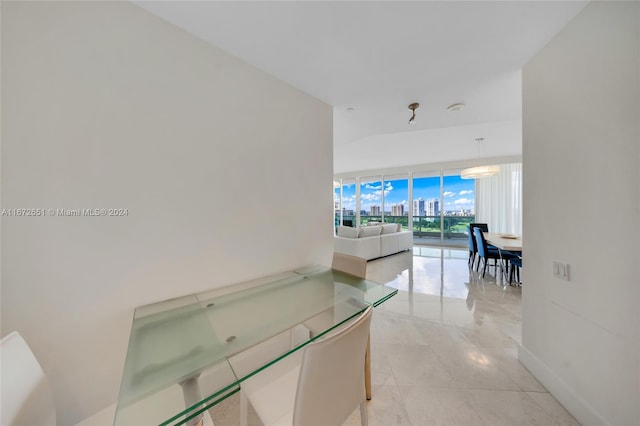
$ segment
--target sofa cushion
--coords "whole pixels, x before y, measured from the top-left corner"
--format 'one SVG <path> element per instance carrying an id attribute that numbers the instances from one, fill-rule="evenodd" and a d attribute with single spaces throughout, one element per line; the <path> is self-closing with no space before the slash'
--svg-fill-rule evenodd
<path id="1" fill-rule="evenodd" d="M 384 234 L 388 234 L 397 232 L 398 227 L 397 224 L 393 223 L 389 223 L 391 224 L 385 224 L 381 226 L 382 230 L 381 233 Z"/>
<path id="2" fill-rule="evenodd" d="M 381 247 L 380 240 L 381 236 L 375 236 L 367 238 L 352 238 L 334 237 L 334 248 L 336 252 L 343 253 L 363 258 L 368 260 L 378 258 L 381 256 Z"/>
<path id="3" fill-rule="evenodd" d="M 413 233 L 408 231 L 401 231 L 397 233 L 398 237 L 398 250 L 400 251 L 409 250 L 412 248 L 413 244 Z"/>
<path id="4" fill-rule="evenodd" d="M 350 227 L 344 226 L 339 226 L 337 235 L 341 237 L 354 238 L 358 238 L 359 233 L 357 228 Z"/>
<path id="5" fill-rule="evenodd" d="M 398 239 L 399 233 L 395 232 L 394 233 L 384 234 L 380 236 L 381 250 L 381 256 L 385 256 L 397 253 L 398 251 Z"/>
<path id="6" fill-rule="evenodd" d="M 360 227 L 359 230 L 358 238 L 362 238 L 372 236 L 376 236 L 380 235 L 381 231 L 381 227 L 379 226 L 367 226 L 365 227 Z"/>

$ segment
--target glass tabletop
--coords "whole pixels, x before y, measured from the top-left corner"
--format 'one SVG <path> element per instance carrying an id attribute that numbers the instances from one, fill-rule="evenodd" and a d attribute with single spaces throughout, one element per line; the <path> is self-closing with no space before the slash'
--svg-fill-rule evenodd
<path id="1" fill-rule="evenodd" d="M 134 316 L 115 418 L 115 425 L 164 424 L 183 424 L 199 417 L 202 412 L 238 391 L 242 381 L 360 314 L 369 305 L 377 306 L 396 294 L 397 290 L 322 266 L 315 265 L 277 275 L 136 308 Z"/>

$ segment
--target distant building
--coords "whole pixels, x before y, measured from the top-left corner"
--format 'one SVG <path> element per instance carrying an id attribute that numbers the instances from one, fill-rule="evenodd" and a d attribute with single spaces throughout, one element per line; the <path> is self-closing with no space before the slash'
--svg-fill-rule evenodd
<path id="1" fill-rule="evenodd" d="M 462 217 L 474 216 L 474 213 L 472 209 L 458 209 L 460 210 L 452 211 L 445 211 L 444 214 L 446 216 L 464 216 Z"/>
<path id="2" fill-rule="evenodd" d="M 354 210 L 348 210 L 345 208 L 343 208 L 343 216 L 354 216 Z"/>
<path id="3" fill-rule="evenodd" d="M 378 205 L 374 205 L 370 206 L 370 215 L 373 216 L 380 216 L 381 214 L 381 207 Z"/>
<path id="4" fill-rule="evenodd" d="M 394 216 L 403 216 L 404 214 L 404 205 L 400 204 L 395 204 L 397 205 L 393 205 L 392 208 L 391 215 Z"/>
<path id="5" fill-rule="evenodd" d="M 439 207 L 439 200 L 435 199 L 432 199 L 427 202 L 426 216 L 439 216 L 440 212 Z"/>
<path id="6" fill-rule="evenodd" d="M 424 199 L 420 198 L 418 199 L 413 201 L 413 215 L 416 216 L 425 216 L 425 204 Z"/>

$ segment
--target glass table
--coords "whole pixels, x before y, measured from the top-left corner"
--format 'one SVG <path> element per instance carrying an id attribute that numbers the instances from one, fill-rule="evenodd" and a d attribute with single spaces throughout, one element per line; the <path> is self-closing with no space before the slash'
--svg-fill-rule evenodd
<path id="1" fill-rule="evenodd" d="M 157 424 L 164 425 L 198 424 L 207 409 L 239 391 L 241 382 L 362 313 L 370 305 L 377 306 L 396 294 L 398 290 L 322 266 L 310 266 L 298 270 L 136 308 L 125 363 L 114 424 L 119 425 Z"/>

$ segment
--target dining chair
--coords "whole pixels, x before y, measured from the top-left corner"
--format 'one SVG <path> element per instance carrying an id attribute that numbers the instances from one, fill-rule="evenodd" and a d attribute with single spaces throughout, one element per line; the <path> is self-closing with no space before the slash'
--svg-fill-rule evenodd
<path id="1" fill-rule="evenodd" d="M 478 269 L 482 260 L 483 265 L 482 276 L 484 278 L 488 262 L 489 259 L 493 259 L 496 273 L 497 275 L 498 260 L 509 262 L 513 258 L 518 256 L 506 250 L 500 250 L 496 248 L 489 248 L 481 228 L 474 228 L 474 234 L 476 241 L 479 256 Z M 501 263 L 501 268 L 505 267 Z"/>
<path id="2" fill-rule="evenodd" d="M 520 281 L 519 272 L 522 267 L 522 258 L 520 257 L 515 257 L 510 259 L 511 269 L 510 267 L 509 278 L 509 284 L 511 285 L 512 282 L 514 278 L 519 282 Z"/>
<path id="3" fill-rule="evenodd" d="M 488 225 L 487 223 L 472 223 L 469 225 L 472 229 L 476 227 L 481 229 L 484 232 L 489 232 Z"/>
<path id="4" fill-rule="evenodd" d="M 332 263 L 332 269 L 333 269 L 364 279 L 366 278 L 367 263 L 366 259 L 342 253 L 334 252 Z M 332 321 L 333 313 L 333 308 L 319 314 L 307 320 L 303 324 L 309 331 L 309 338 L 313 337 L 325 329 L 327 323 Z M 370 349 L 370 345 L 368 342 L 365 361 L 365 386 L 367 399 L 371 399 L 371 372 Z"/>
<path id="5" fill-rule="evenodd" d="M 469 257 L 468 264 L 472 266 L 470 267 L 473 269 L 475 262 L 477 251 L 477 245 L 473 231 L 473 229 L 470 225 L 468 226 L 467 227 L 468 241 L 469 249 Z"/>
<path id="6" fill-rule="evenodd" d="M 340 253 L 335 252 L 333 256 L 332 265 L 332 269 L 338 270 L 363 279 L 366 277 L 367 261 L 366 259 L 346 254 Z"/>
<path id="7" fill-rule="evenodd" d="M 18 332 L 14 331 L 4 337 L 0 341 L 1 370 L 0 391 L 1 402 L 0 425 L 56 426 L 56 410 L 53 395 L 44 371 L 28 344 Z M 115 403 L 75 424 L 77 426 L 108 426 L 113 424 L 116 408 Z M 214 426 L 207 412 L 203 417 L 205 421 L 204 425 Z"/>
<path id="8" fill-rule="evenodd" d="M 480 228 L 484 232 L 488 232 L 488 223 L 469 223 L 470 235 L 470 244 L 472 244 L 474 248 L 473 259 L 475 260 L 471 264 L 472 269 L 473 269 L 475 261 L 477 257 L 477 251 L 478 251 L 473 230 L 475 228 Z M 492 249 L 496 248 L 488 243 L 488 248 Z M 477 271 L 480 265 L 480 260 L 478 260 L 478 264 L 475 271 Z"/>
<path id="9" fill-rule="evenodd" d="M 1 418 L 1 425 L 56 425 L 56 413 L 52 394 L 45 374 L 29 346 L 19 333 L 14 331 L 0 340 L 0 351 L 2 359 L 1 370 L 1 403 L 2 407 Z"/>
<path id="10" fill-rule="evenodd" d="M 359 405 L 360 409 L 361 425 L 367 426 L 366 398 L 364 382 L 364 366 L 373 308 L 369 306 L 361 315 L 346 327 L 326 338 L 310 343 L 302 350 L 291 355 L 241 383 L 241 398 L 245 398 L 252 406 L 265 426 L 280 425 L 313 426 L 342 425 Z"/>
<path id="11" fill-rule="evenodd" d="M 363 279 L 366 277 L 367 261 L 366 259 L 342 253 L 334 252 L 332 263 L 332 269 L 352 275 Z M 303 324 L 309 331 L 309 338 L 314 337 L 320 332 L 324 331 L 327 323 L 333 322 L 333 307 L 311 318 L 304 321 Z"/>

